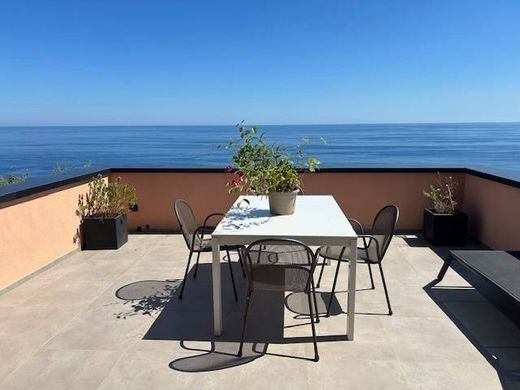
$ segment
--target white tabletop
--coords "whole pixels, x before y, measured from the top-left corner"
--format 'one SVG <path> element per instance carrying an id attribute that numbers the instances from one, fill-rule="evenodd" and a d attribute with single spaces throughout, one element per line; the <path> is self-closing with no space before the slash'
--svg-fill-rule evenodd
<path id="1" fill-rule="evenodd" d="M 217 239 L 220 244 L 248 244 L 258 239 L 267 238 L 284 237 L 299 240 L 308 245 L 347 245 L 350 240 L 357 237 L 356 233 L 334 198 L 330 196 L 299 195 L 296 201 L 295 214 L 279 216 L 270 214 L 267 196 L 240 196 L 213 232 L 212 237 Z"/>

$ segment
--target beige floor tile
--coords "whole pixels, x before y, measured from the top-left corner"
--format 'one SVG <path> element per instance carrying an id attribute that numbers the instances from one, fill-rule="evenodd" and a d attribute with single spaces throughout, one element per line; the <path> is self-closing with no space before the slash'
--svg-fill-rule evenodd
<path id="1" fill-rule="evenodd" d="M 376 389 L 406 389 L 410 388 L 406 382 L 405 377 L 400 364 L 397 360 L 379 360 L 345 359 L 339 354 L 324 355 L 318 368 L 309 367 L 307 371 L 308 372 L 309 384 L 313 389 L 357 389 L 361 390 Z"/>
<path id="2" fill-rule="evenodd" d="M 113 352 L 99 351 L 59 351 L 42 349 L 30 357 L 2 383 L 2 389 L 18 389 L 22 390 L 31 389 L 96 389 L 118 360 L 118 354 Z"/>

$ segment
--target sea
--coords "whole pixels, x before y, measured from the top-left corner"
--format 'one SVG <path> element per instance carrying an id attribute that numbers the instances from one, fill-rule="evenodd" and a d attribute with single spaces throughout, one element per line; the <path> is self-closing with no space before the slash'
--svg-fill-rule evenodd
<path id="1" fill-rule="evenodd" d="M 305 125 L 267 125 L 258 127 L 267 143 L 275 142 L 289 147 L 302 142 L 307 153 L 320 161 L 323 168 L 346 167 L 468 167 L 518 176 L 520 172 L 520 123 L 447 123 L 443 124 L 357 124 Z M 236 125 L 223 126 L 146 126 L 0 127 L 0 176 L 10 172 L 27 172 L 30 178 L 47 178 L 59 173 L 110 167 L 173 167 L 224 168 L 230 164 L 230 150 L 225 148 L 229 141 L 239 137 Z"/>

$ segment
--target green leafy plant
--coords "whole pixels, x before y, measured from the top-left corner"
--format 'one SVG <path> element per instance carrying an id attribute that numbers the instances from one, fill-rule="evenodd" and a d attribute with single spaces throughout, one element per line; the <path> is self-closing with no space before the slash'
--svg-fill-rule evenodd
<path id="1" fill-rule="evenodd" d="M 231 173 L 235 176 L 227 185 L 229 192 L 245 192 L 257 195 L 267 195 L 274 192 L 288 192 L 297 190 L 301 187 L 303 171 L 315 172 L 321 163 L 314 157 L 308 157 L 304 149 L 309 139 L 304 137 L 301 144 L 296 145 L 292 150 L 288 148 L 275 143 L 271 144 L 266 143 L 263 135 L 257 127 L 248 128 L 241 123 L 237 125 L 240 138 L 232 141 L 225 147 L 234 151 L 232 158 L 233 166 L 226 167 L 226 171 Z"/>
<path id="2" fill-rule="evenodd" d="M 80 165 L 76 165 L 69 163 L 65 160 L 60 162 L 56 162 L 54 167 L 53 169 L 53 173 L 55 176 L 59 176 L 76 171 L 89 168 L 92 166 L 92 162 L 88 161 Z"/>
<path id="3" fill-rule="evenodd" d="M 438 171 L 437 176 L 436 185 L 430 185 L 430 189 L 427 191 L 423 191 L 424 195 L 432 200 L 432 207 L 435 212 L 441 214 L 452 214 L 456 212 L 458 204 L 455 199 L 455 195 L 458 188 L 458 183 L 452 176 L 442 177 Z"/>
<path id="4" fill-rule="evenodd" d="M 3 186 L 13 184 L 18 184 L 23 183 L 28 179 L 29 175 L 28 171 L 25 171 L 21 173 L 17 173 L 10 170 L 7 173 L 6 177 L 4 179 L 4 176 L 0 175 L 0 186 Z"/>
<path id="5" fill-rule="evenodd" d="M 104 218 L 108 218 L 127 213 L 136 203 L 137 199 L 135 189 L 129 185 L 121 183 L 121 179 L 119 176 L 115 181 L 107 182 L 101 175 L 97 175 L 88 185 L 89 189 L 87 194 L 78 196 L 78 204 L 77 215 L 83 218 L 87 217 Z"/>

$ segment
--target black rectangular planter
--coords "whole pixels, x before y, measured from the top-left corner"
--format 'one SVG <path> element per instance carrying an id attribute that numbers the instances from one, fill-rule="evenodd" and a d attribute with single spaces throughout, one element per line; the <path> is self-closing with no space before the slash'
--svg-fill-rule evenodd
<path id="1" fill-rule="evenodd" d="M 431 209 L 424 209 L 423 230 L 423 236 L 430 244 L 442 246 L 445 245 L 465 245 L 467 241 L 468 221 L 468 214 L 458 211 L 453 214 L 437 214 Z"/>
<path id="2" fill-rule="evenodd" d="M 82 250 L 117 249 L 128 241 L 128 234 L 127 215 L 118 215 L 120 216 L 109 218 L 104 218 L 88 217 L 84 218 L 81 226 L 82 236 Z"/>

